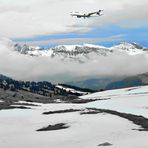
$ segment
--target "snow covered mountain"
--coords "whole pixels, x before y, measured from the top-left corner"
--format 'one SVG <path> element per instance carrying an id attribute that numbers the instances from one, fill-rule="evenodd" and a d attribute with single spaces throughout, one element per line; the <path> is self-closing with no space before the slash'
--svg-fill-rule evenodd
<path id="1" fill-rule="evenodd" d="M 57 57 L 63 59 L 63 58 L 66 59 L 66 58 L 71 59 L 77 59 L 77 60 L 81 58 L 88 59 L 93 55 L 98 56 L 107 56 L 113 54 L 120 54 L 135 55 L 144 53 L 148 53 L 147 51 L 148 50 L 143 47 L 135 43 L 127 43 L 125 42 L 118 45 L 108 48 L 103 46 L 94 45 L 90 44 L 76 45 L 62 45 L 47 49 L 38 47 L 31 47 L 25 44 L 23 45 L 16 44 L 14 45 L 14 49 L 22 54 L 26 54 L 32 56 L 40 56 L 53 57 Z"/>
<path id="2" fill-rule="evenodd" d="M 101 46 L 92 45 L 88 44 L 78 45 L 65 45 L 57 46 L 53 48 L 46 49 L 38 47 L 31 47 L 25 44 L 23 45 L 15 44 L 14 47 L 15 51 L 17 51 L 21 53 L 22 54 L 27 54 L 33 56 L 48 56 L 50 57 L 61 56 L 69 58 L 72 57 L 76 57 L 80 55 L 86 55 L 90 53 L 97 53 L 97 54 L 105 56 L 106 55 L 111 52 L 112 52 L 111 50 L 105 47 Z"/>
<path id="3" fill-rule="evenodd" d="M 98 55 L 105 56 L 112 52 L 111 50 L 106 48 L 106 47 L 101 46 L 97 46 L 89 44 L 85 44 L 81 45 L 68 45 L 58 46 L 54 48 L 52 48 L 53 52 L 52 56 L 61 56 L 61 55 L 65 57 L 77 57 L 81 55 L 81 56 L 85 56 L 90 54 L 93 53 L 94 53 Z"/>
<path id="4" fill-rule="evenodd" d="M 111 49 L 114 51 L 117 50 L 121 52 L 125 52 L 130 55 L 134 55 L 143 53 L 144 51 L 144 47 L 142 47 L 142 46 L 138 44 L 133 42 L 134 43 L 130 43 L 124 42 L 118 45 L 116 45 L 110 48 Z"/>

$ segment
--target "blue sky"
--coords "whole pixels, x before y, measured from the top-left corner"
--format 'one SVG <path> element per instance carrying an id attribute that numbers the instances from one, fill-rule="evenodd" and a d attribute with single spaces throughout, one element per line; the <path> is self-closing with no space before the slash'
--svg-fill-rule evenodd
<path id="1" fill-rule="evenodd" d="M 92 39 L 97 38 L 104 38 L 103 42 L 102 40 L 97 42 L 96 40 L 95 44 L 93 41 L 92 44 L 94 44 L 101 45 L 109 47 L 119 43 L 122 42 L 135 42 L 140 44 L 144 46 L 144 47 L 148 47 L 148 40 L 147 42 L 148 34 L 148 28 L 125 28 L 113 25 L 110 26 L 108 26 L 99 28 L 95 27 L 91 30 L 87 32 L 83 33 L 76 32 L 70 33 L 65 33 L 53 35 L 43 36 L 34 37 L 30 38 L 21 38 L 13 39 L 14 41 L 21 42 L 27 42 L 38 41 L 53 40 L 66 39 L 71 38 L 75 39 L 76 38 L 88 38 Z M 42 44 L 39 46 L 47 48 L 55 46 L 60 45 L 60 43 L 58 44 L 51 43 L 49 44 L 45 44 L 47 45 Z M 110 41 L 111 40 L 105 40 L 105 38 L 109 37 L 113 37 L 111 36 L 117 36 L 117 38 L 114 39 Z M 118 36 L 123 36 L 118 40 Z M 83 44 L 83 42 L 79 42 L 79 44 Z M 72 44 L 70 42 L 66 44 Z M 89 43 L 91 43 L 90 41 Z"/>

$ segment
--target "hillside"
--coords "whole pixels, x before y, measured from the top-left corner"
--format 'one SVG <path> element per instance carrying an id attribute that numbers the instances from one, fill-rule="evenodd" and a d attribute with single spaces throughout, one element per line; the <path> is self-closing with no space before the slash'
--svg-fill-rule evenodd
<path id="1" fill-rule="evenodd" d="M 106 86 L 105 90 L 106 88 L 106 90 L 115 89 L 130 87 L 139 86 L 143 86 L 148 84 L 148 73 L 144 73 L 144 74 L 137 75 L 128 77 L 125 78 L 117 81 L 112 82 Z"/>
<path id="2" fill-rule="evenodd" d="M 130 87 L 139 86 L 143 86 L 148 84 L 148 73 L 144 73 L 142 74 L 141 74 L 130 76 L 114 77 L 112 76 L 104 78 L 87 79 L 85 80 L 72 82 L 68 82 L 65 84 L 67 84 L 83 88 L 87 88 L 100 91 L 101 90 L 107 90 L 123 88 Z"/>
<path id="3" fill-rule="evenodd" d="M 0 128 L 1 146 L 4 148 L 15 148 L 17 144 L 21 148 L 29 147 L 34 148 L 46 147 L 65 148 L 86 147 L 90 148 L 105 147 L 129 148 L 133 147 L 142 148 L 140 147 L 146 148 L 148 144 L 147 140 L 148 134 L 148 117 L 147 110 L 148 86 L 144 86 L 140 87 L 135 87 L 123 89 L 106 91 L 92 94 L 80 97 L 84 100 L 89 99 L 102 99 L 97 101 L 91 102 L 85 104 L 57 103 L 47 104 L 31 102 L 21 101 L 16 101 L 14 105 L 10 106 L 9 110 L 0 110 Z M 4 104 L 3 100 L 0 100 L 0 104 Z M 15 132 L 15 138 L 13 137 Z"/>

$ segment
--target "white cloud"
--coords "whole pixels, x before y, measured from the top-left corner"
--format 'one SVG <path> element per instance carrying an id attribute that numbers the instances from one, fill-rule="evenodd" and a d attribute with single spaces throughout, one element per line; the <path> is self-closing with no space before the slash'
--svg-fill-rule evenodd
<path id="1" fill-rule="evenodd" d="M 147 10 L 148 1 L 144 0 L 115 0 L 24 0 L 26 1 L 14 0 L 0 0 L 0 21 L 1 19 L 0 27 L 1 37 L 5 36 L 6 37 L 17 38 L 24 37 L 28 37 L 61 33 L 77 31 L 87 31 L 94 26 L 98 27 L 104 25 L 114 24 L 119 25 L 124 27 L 128 26 L 132 27 L 134 26 L 139 27 L 138 23 L 133 23 L 133 25 L 124 25 L 126 21 L 131 20 L 138 20 L 142 22 L 148 18 L 147 13 L 148 15 L 148 8 Z M 100 17 L 96 17 L 88 19 L 79 19 L 73 18 L 68 14 L 72 11 L 78 11 L 82 12 L 93 11 L 100 9 L 104 9 L 104 15 Z M 145 23 L 140 23 L 140 27 L 144 26 L 148 27 Z M 131 22 L 128 23 L 131 24 Z"/>

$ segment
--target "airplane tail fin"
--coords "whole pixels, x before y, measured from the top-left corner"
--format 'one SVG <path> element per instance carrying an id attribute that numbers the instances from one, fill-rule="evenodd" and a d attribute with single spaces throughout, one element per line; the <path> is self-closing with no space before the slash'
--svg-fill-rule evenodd
<path id="1" fill-rule="evenodd" d="M 103 14 L 101 12 L 104 10 L 99 10 L 99 11 L 95 13 L 100 16 Z"/>

